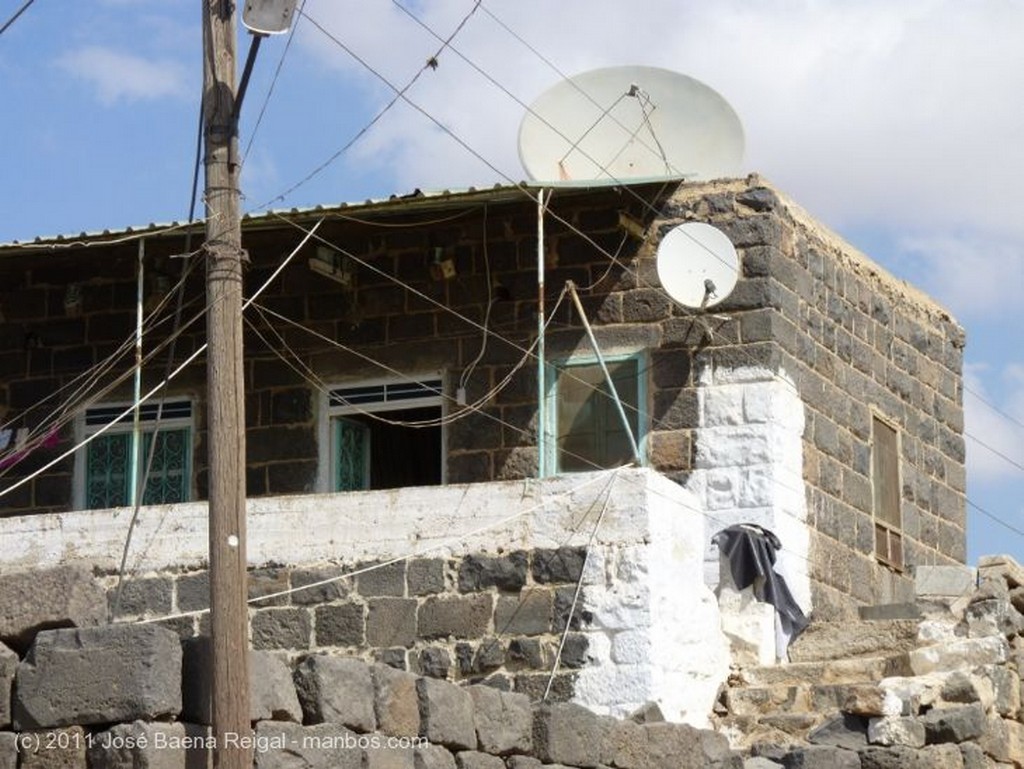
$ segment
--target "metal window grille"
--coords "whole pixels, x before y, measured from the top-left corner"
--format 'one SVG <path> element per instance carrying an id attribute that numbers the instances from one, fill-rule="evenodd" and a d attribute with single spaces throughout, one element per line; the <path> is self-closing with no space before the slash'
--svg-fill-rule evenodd
<path id="1" fill-rule="evenodd" d="M 329 402 L 331 410 L 337 413 L 362 409 L 368 411 L 378 411 L 399 408 L 411 408 L 422 405 L 439 405 L 442 394 L 442 383 L 439 378 L 421 381 L 406 381 L 331 388 Z"/>
<path id="2" fill-rule="evenodd" d="M 125 410 L 125 406 L 101 406 L 87 410 L 84 421 L 87 433 L 114 422 L 110 429 L 90 442 L 86 448 L 84 468 L 84 502 L 87 509 L 125 506 L 131 498 L 131 475 L 132 415 L 116 419 Z M 188 501 L 191 479 L 191 401 L 173 401 L 164 404 L 149 475 L 142 497 L 143 504 L 163 504 Z M 148 462 L 159 404 L 146 404 L 140 410 L 141 432 L 140 473 L 144 472 Z"/>
<path id="3" fill-rule="evenodd" d="M 339 417 L 334 420 L 335 430 L 335 455 L 337 459 L 336 468 L 335 489 L 339 491 L 351 491 L 369 488 L 369 448 L 370 432 L 367 426 L 351 420 Z"/>

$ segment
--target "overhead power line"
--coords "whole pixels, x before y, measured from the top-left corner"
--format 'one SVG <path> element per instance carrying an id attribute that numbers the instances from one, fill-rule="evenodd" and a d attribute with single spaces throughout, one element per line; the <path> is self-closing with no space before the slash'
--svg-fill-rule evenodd
<path id="1" fill-rule="evenodd" d="M 278 201 L 283 201 L 293 192 L 314 178 L 331 165 L 358 141 L 403 98 L 407 100 L 406 94 L 426 71 L 436 67 L 437 59 L 450 44 L 452 40 L 458 34 L 480 6 L 481 0 L 477 0 L 472 7 L 464 16 L 454 30 L 436 51 L 405 85 L 400 88 L 385 80 L 395 93 L 391 100 L 343 146 L 311 171 L 304 177 L 276 196 L 256 207 L 256 210 L 264 209 Z M 299 14 L 335 43 L 340 46 L 368 70 L 377 74 L 369 64 L 343 45 L 338 39 L 300 8 Z"/>
<path id="2" fill-rule="evenodd" d="M 983 508 L 968 498 L 966 501 L 968 506 L 1012 532 L 1024 538 L 1024 530 L 1007 522 L 1007 521 Z"/>
<path id="3" fill-rule="evenodd" d="M 965 392 L 969 393 L 977 400 L 994 412 L 1018 427 L 1024 428 L 1024 422 L 998 406 L 981 393 L 964 384 L 963 388 Z"/>
<path id="4" fill-rule="evenodd" d="M 2 34 L 33 4 L 34 0 L 27 0 L 0 28 L 0 34 Z"/>
<path id="5" fill-rule="evenodd" d="M 403 88 L 398 88 L 367 62 L 359 57 L 313 18 L 305 16 L 317 29 L 395 91 L 395 96 L 378 114 L 343 147 L 306 177 L 274 199 L 282 200 L 332 163 L 353 145 L 401 98 L 434 123 L 467 150 L 510 183 L 522 187 L 501 171 L 459 136 L 423 108 L 410 100 L 406 94 L 430 64 L 423 66 Z M 476 10 L 482 10 L 533 54 L 562 77 L 566 77 L 565 73 L 549 58 L 545 56 L 499 18 L 480 0 L 476 2 L 451 34 L 443 38 L 397 0 L 392 0 L 395 6 L 435 37 L 440 43 L 440 48 L 429 61 L 434 61 L 446 49 L 452 51 L 493 85 L 525 109 L 530 110 L 530 106 L 524 103 L 502 84 L 492 77 L 455 47 L 452 42 Z M 1024 427 L 1024 423 L 999 408 L 989 400 L 965 385 L 965 389 L 988 407 L 1016 425 Z M 555 215 L 556 219 L 584 238 L 610 259 L 612 264 L 619 264 L 628 270 L 615 255 L 610 254 L 577 228 Z M 1024 469 L 1019 463 L 994 449 L 965 430 L 964 435 L 988 449 L 1019 469 Z M 652 210 L 652 206 L 644 200 L 645 207 Z"/>
<path id="6" fill-rule="evenodd" d="M 442 44 L 441 50 L 444 50 L 445 47 L 451 47 L 448 45 L 452 39 L 455 35 L 455 33 L 452 34 L 452 35 L 447 38 L 447 40 L 445 40 L 443 46 Z M 405 91 L 407 91 L 410 85 L 411 87 L 412 83 L 408 83 L 410 84 L 404 89 L 402 89 L 402 91 L 397 94 L 396 99 L 397 100 L 398 98 L 402 98 Z M 616 263 L 617 263 L 618 260 L 613 256 L 609 254 L 609 258 L 611 259 L 613 264 Z M 472 10 L 467 16 L 465 20 L 464 18 L 462 24 L 459 25 L 459 29 L 464 24 L 470 15 L 472 15 Z M 372 122 L 370 125 L 366 127 L 363 132 L 360 132 L 360 136 L 368 129 L 374 124 Z M 473 10 L 475 11 L 478 6 L 480 6 L 480 4 L 479 2 L 475 4 Z M 418 76 L 423 72 L 425 68 L 423 69 L 422 69 L 418 72 L 417 73 L 416 77 L 420 77 Z M 351 146 L 351 142 L 350 144 L 345 146 L 347 147 L 345 148 L 337 154 L 341 154 L 348 146 Z M 483 329 L 483 330 L 485 334 L 485 339 L 488 332 L 486 328 Z M 606 253 L 603 248 L 602 250 L 599 246 L 598 249 L 599 250 L 603 253 Z M 382 112 L 383 113 L 379 114 L 377 118 L 375 118 L 374 122 L 384 113 Z M 385 109 L 384 111 L 387 111 L 388 108 L 390 108 L 391 105 L 389 104 Z M 974 437 L 966 433 L 966 437 L 972 438 Z M 976 506 L 968 500 L 969 504 L 971 504 L 972 507 L 976 507 Z M 31 0 L 30 1 L 30 2 L 25 4 L 26 9 L 27 7 L 27 6 L 31 4 Z M 476 153 L 474 151 L 474 154 L 477 154 L 478 157 L 480 157 L 480 155 Z M 457 139 L 455 140 L 458 140 L 458 137 L 454 137 L 454 136 L 452 137 Z M 417 78 L 413 78 L 413 82 L 415 82 L 415 79 Z M 591 243 L 596 246 L 597 248 L 597 244 Z M 456 34 L 458 31 L 458 29 L 456 29 Z M 11 22 L 8 22 L 8 26 L 9 24 Z M 353 144 L 355 140 L 354 138 L 353 142 Z M 991 516 L 989 517 L 995 517 L 993 516 L 989 515 Z M 483 9 L 486 11 L 486 8 Z M 358 136 L 355 138 L 358 139 Z M 470 149 L 468 146 L 467 149 Z M 287 193 L 286 191 L 285 196 Z M 1003 523 L 1002 521 L 999 522 Z M 24 10 L 24 9 L 25 8 L 21 9 Z M 451 49 L 454 50 L 454 48 Z M 457 50 L 456 53 L 458 53 Z M 571 229 L 576 229 L 574 228 L 573 228 Z M 1019 464 L 1018 467 L 1020 467 Z M 393 101 L 392 104 L 394 103 Z"/>

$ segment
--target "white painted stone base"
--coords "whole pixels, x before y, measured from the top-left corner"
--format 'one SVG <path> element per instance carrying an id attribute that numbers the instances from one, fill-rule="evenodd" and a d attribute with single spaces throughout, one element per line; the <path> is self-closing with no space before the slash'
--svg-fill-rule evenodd
<path id="1" fill-rule="evenodd" d="M 729 643 L 732 663 L 743 667 L 773 664 L 784 650 L 777 647 L 776 634 L 776 614 L 773 606 L 759 601 L 754 597 L 752 588 L 737 590 L 731 580 L 728 571 L 723 570 L 717 593 L 723 632 Z"/>
<path id="2" fill-rule="evenodd" d="M 721 617 L 713 592 L 702 583 L 703 519 L 695 510 L 695 500 L 684 489 L 655 473 L 647 471 L 642 514 L 633 520 L 633 543 L 605 543 L 593 553 L 593 568 L 587 569 L 583 603 L 593 618 L 587 632 L 591 664 L 579 672 L 576 684 L 576 701 L 599 713 L 624 717 L 649 702 L 656 702 L 667 720 L 706 727 L 715 698 L 729 671 L 728 643 L 721 631 Z"/>
<path id="3" fill-rule="evenodd" d="M 594 538 L 582 589 L 583 608 L 593 616 L 593 623 L 580 629 L 588 636 L 591 665 L 579 673 L 575 700 L 598 712 L 622 716 L 647 703 L 656 702 L 668 720 L 705 726 L 719 686 L 728 674 L 728 645 L 721 631 L 717 602 L 703 580 L 704 520 L 694 495 L 650 469 L 625 469 L 549 479 L 382 491 L 251 499 L 248 503 L 248 561 L 251 566 L 370 562 L 425 555 L 450 556 L 587 545 Z M 44 568 L 72 562 L 85 562 L 107 571 L 116 570 L 131 514 L 127 508 L 0 519 L 0 572 Z M 127 560 L 131 574 L 147 574 L 204 567 L 207 559 L 207 505 L 193 503 L 142 508 Z"/>
<path id="4" fill-rule="evenodd" d="M 784 374 L 757 367 L 733 369 L 708 367 L 703 373 L 698 394 L 700 409 L 696 440 L 695 469 L 688 484 L 706 515 L 704 578 L 711 587 L 719 585 L 719 552 L 710 539 L 725 527 L 740 523 L 756 523 L 774 532 L 783 543 L 776 565 L 805 614 L 811 611 L 811 596 L 808 558 L 810 541 L 803 470 L 804 405 L 794 384 Z"/>

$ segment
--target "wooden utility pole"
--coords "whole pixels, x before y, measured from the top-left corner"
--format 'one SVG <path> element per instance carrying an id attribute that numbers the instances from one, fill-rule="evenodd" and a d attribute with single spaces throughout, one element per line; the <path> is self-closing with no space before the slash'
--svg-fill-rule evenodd
<path id="1" fill-rule="evenodd" d="M 239 174 L 237 128 L 234 118 L 236 42 L 235 3 L 231 0 L 203 0 L 205 166 L 207 294 L 207 381 L 209 468 L 209 557 L 212 658 L 212 724 L 216 747 L 213 765 L 219 769 L 252 769 L 249 687 L 245 495 L 245 433 L 242 325 L 242 258 L 239 204 Z"/>

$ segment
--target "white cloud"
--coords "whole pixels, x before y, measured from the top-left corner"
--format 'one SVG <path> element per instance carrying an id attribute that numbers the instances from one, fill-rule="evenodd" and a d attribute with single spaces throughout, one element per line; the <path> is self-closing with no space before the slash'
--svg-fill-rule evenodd
<path id="1" fill-rule="evenodd" d="M 748 168 L 760 171 L 836 227 L 872 221 L 917 228 L 966 223 L 1024 234 L 1024 221 L 1015 213 L 1017 180 L 1024 174 L 1024 116 L 1011 95 L 1024 91 L 1024 67 L 1020 67 L 1019 40 L 1024 38 L 1024 4 L 984 0 L 969 4 L 947 0 L 868 1 L 855 3 L 794 0 L 768 2 L 651 0 L 641 5 L 607 0 L 487 0 L 454 39 L 453 45 L 522 101 L 528 102 L 561 77 L 493 20 L 493 13 L 567 74 L 599 66 L 639 63 L 667 67 L 695 76 L 722 92 L 744 119 L 748 138 Z M 523 108 L 448 50 L 436 71 L 426 71 L 409 95 L 499 168 L 521 177 L 514 139 Z M 397 85 L 406 83 L 440 44 L 393 5 L 336 0 L 310 0 L 306 11 Z M 497 175 L 410 109 L 374 132 L 376 154 L 400 180 L 435 187 L 497 181 Z M 392 93 L 326 38 L 308 28 L 304 37 L 325 61 L 378 90 L 382 104 Z M 472 0 L 442 0 L 415 6 L 417 15 L 444 37 L 473 6 Z"/>
<path id="2" fill-rule="evenodd" d="M 919 284 L 944 304 L 959 318 L 990 318 L 1011 313 L 1019 313 L 1024 285 L 1024 244 L 1007 233 L 984 233 L 954 234 L 939 232 L 933 234 L 901 237 L 897 240 L 898 258 L 916 277 Z"/>
<path id="3" fill-rule="evenodd" d="M 173 97 L 189 98 L 190 92 L 184 70 L 178 62 L 170 59 L 149 59 L 99 46 L 87 46 L 67 53 L 58 60 L 59 65 L 72 75 L 89 83 L 95 88 L 100 102 L 108 106 L 120 101 L 133 101 Z"/>
<path id="4" fill-rule="evenodd" d="M 969 436 L 966 442 L 968 475 L 976 484 L 1006 480 L 1020 480 L 1024 463 L 1024 364 L 1012 363 L 1004 366 L 995 375 L 987 365 L 966 365 L 964 375 L 965 390 L 964 395 L 965 431 Z M 982 379 L 998 381 L 1003 392 L 998 398 Z"/>

